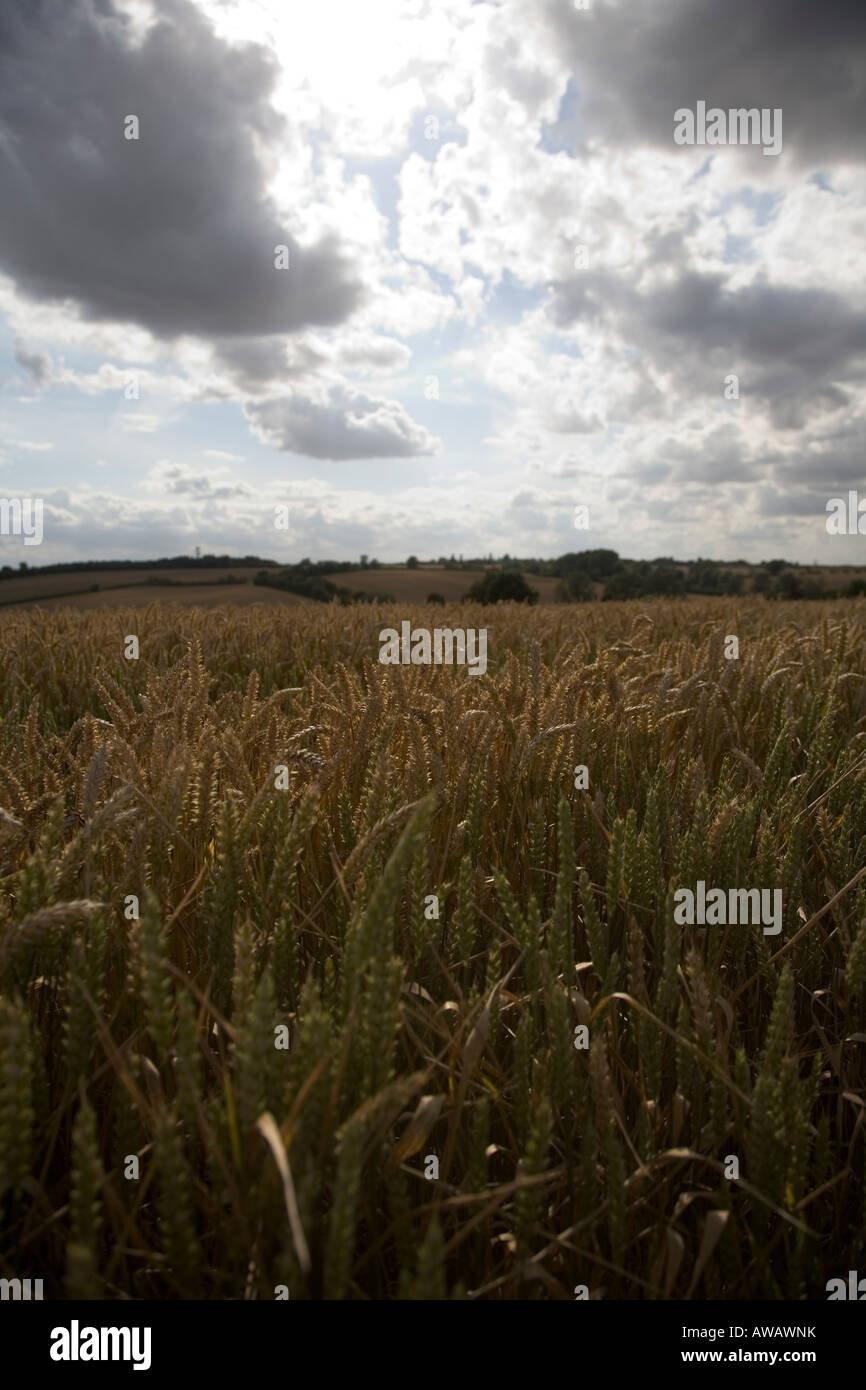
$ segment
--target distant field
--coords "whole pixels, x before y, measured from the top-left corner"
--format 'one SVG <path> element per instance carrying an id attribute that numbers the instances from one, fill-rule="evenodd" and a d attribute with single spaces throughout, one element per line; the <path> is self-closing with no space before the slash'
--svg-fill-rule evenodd
<path id="1" fill-rule="evenodd" d="M 210 607 L 221 603 L 283 605 L 309 602 L 295 595 L 252 583 L 260 566 L 245 568 L 216 568 L 202 572 L 188 569 L 119 569 L 100 572 L 25 575 L 0 582 L 0 605 L 39 603 L 49 608 L 67 604 L 84 610 L 109 606 L 144 606 L 155 600 Z M 434 566 L 410 570 L 402 568 L 329 573 L 326 577 L 339 586 L 371 594 L 391 594 L 397 602 L 425 602 L 430 592 L 437 592 L 449 602 L 461 598 L 482 575 L 483 570 L 445 570 Z M 526 576 L 529 583 L 539 591 L 539 603 L 553 603 L 558 579 Z M 246 583 L 218 584 L 218 580 L 229 575 Z M 174 581 L 175 586 L 146 582 L 153 577 Z"/>
<path id="2" fill-rule="evenodd" d="M 69 606 L 85 610 L 122 606 L 143 607 L 158 599 L 167 603 L 211 607 L 227 603 L 244 606 L 258 603 L 271 606 L 307 604 L 309 599 L 252 583 L 260 566 L 238 568 L 221 567 L 203 571 L 181 568 L 156 571 L 142 568 L 42 575 L 26 574 L 0 582 L 0 606 L 38 604 L 48 607 Z M 324 576 L 336 585 L 367 594 L 388 594 L 398 603 L 424 603 L 432 592 L 439 594 L 448 602 L 459 601 L 483 574 L 484 570 L 448 570 L 433 565 L 410 570 L 405 567 L 343 572 L 333 571 Z M 822 588 L 844 590 L 851 580 L 863 576 L 863 569 L 843 567 L 803 567 L 797 572 L 810 581 L 817 579 Z M 525 574 L 526 581 L 538 591 L 540 605 L 554 605 L 559 579 Z M 745 576 L 746 586 L 750 585 L 749 566 L 724 566 Z M 228 576 L 245 582 L 229 584 L 217 582 Z M 173 584 L 147 582 L 155 577 Z"/>
<path id="3" fill-rule="evenodd" d="M 447 570 L 433 565 L 412 570 L 406 568 L 367 570 L 351 573 L 331 573 L 323 576 L 336 584 L 367 593 L 389 593 L 399 602 L 426 602 L 429 594 L 435 591 L 448 601 L 460 599 L 483 574 L 484 570 Z M 553 603 L 556 588 L 560 581 L 556 578 L 541 577 L 525 574 L 526 581 L 538 591 L 540 603 Z"/>
<path id="4" fill-rule="evenodd" d="M 154 603 L 211 608 L 229 603 L 245 607 L 255 604 L 263 604 L 269 606 L 286 606 L 307 605 L 313 601 L 292 594 L 250 584 L 222 585 L 216 583 L 212 585 L 187 585 L 175 587 L 160 587 L 143 584 L 65 597 L 61 596 L 34 599 L 30 602 L 50 610 L 70 606 L 83 611 L 113 607 L 130 607 L 143 608 Z M 29 607 L 30 603 L 21 603 L 21 607 Z"/>
<path id="5" fill-rule="evenodd" d="M 244 588 L 240 585 L 218 585 L 218 579 L 229 576 L 251 581 L 259 567 L 241 568 L 220 567 L 203 571 L 182 568 L 161 570 L 128 568 L 101 571 L 42 574 L 27 574 L 0 582 L 0 605 L 16 601 L 36 601 L 73 594 L 77 606 L 82 596 L 74 595 L 75 590 L 88 591 L 98 584 L 99 591 L 114 590 L 119 594 L 116 599 L 105 598 L 110 602 L 127 603 L 136 601 L 132 596 L 132 587 L 146 589 L 151 595 L 170 600 L 173 596 L 167 584 L 147 584 L 151 577 L 194 586 L 195 602 L 204 602 L 204 590 L 217 589 L 226 596 Z M 89 602 L 80 606 L 94 606 Z M 115 586 L 124 586 L 122 591 Z"/>

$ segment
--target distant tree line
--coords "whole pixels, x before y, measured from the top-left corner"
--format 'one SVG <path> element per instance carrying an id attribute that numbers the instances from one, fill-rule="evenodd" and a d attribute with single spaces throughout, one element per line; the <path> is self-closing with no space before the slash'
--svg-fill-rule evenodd
<path id="1" fill-rule="evenodd" d="M 165 557 L 153 560 L 95 560 L 61 562 L 40 566 L 31 566 L 25 561 L 20 562 L 17 569 L 7 565 L 0 567 L 0 580 L 13 578 L 26 571 L 29 575 L 71 573 L 86 573 L 119 570 L 201 569 L 224 568 L 249 568 L 255 566 L 277 568 L 281 562 L 253 555 L 241 557 L 224 555 L 205 554 L 199 557 L 184 555 L 169 558 Z"/>
<path id="2" fill-rule="evenodd" d="M 866 595 L 866 570 L 843 586 L 827 582 L 832 567 L 820 567 L 821 576 L 798 564 L 777 558 L 754 565 L 743 560 L 719 561 L 704 558 L 683 562 L 666 555 L 650 560 L 627 560 L 611 549 L 599 548 L 567 553 L 554 559 L 519 558 L 510 555 L 473 557 L 440 556 L 437 563 L 409 556 L 405 567 L 413 570 L 436 563 L 448 570 L 484 571 L 464 596 L 471 601 L 494 603 L 502 601 L 537 602 L 539 596 L 524 576 L 552 577 L 559 580 L 555 594 L 559 602 L 683 596 L 687 594 L 734 596 L 753 592 L 778 600 L 835 598 Z M 0 579 L 47 574 L 97 574 L 104 571 L 247 569 L 258 567 L 254 582 L 323 602 L 366 603 L 394 601 L 390 593 L 370 594 L 341 585 L 326 576 L 393 568 L 363 554 L 359 561 L 311 560 L 307 557 L 290 565 L 252 555 L 238 556 L 207 554 L 195 557 L 184 555 L 143 561 L 133 560 L 76 561 L 30 567 L 26 561 L 0 567 Z M 429 601 L 444 601 L 434 590 Z M 169 583 L 156 577 L 148 582 Z"/>
<path id="3" fill-rule="evenodd" d="M 701 558 L 688 562 L 678 562 L 671 557 L 662 557 L 652 560 L 626 560 L 610 549 L 595 549 L 563 555 L 553 562 L 551 572 L 561 579 L 556 593 L 559 601 L 612 600 L 657 596 L 674 597 L 689 594 L 735 596 L 746 593 L 762 594 L 771 599 L 813 599 L 847 597 L 866 593 L 866 578 L 855 578 L 845 587 L 824 586 L 815 575 L 804 572 L 801 566 L 778 558 L 755 565 L 742 560 L 727 563 Z"/>
<path id="4" fill-rule="evenodd" d="M 315 562 L 305 559 L 294 565 L 281 567 L 277 570 L 259 570 L 254 579 L 254 584 L 269 587 L 288 592 L 319 602 L 338 602 L 345 605 L 357 603 L 395 602 L 393 595 L 382 593 L 372 594 L 338 585 L 323 576 L 327 573 L 342 572 L 357 570 L 358 566 L 350 562 L 335 562 L 329 561 Z"/>

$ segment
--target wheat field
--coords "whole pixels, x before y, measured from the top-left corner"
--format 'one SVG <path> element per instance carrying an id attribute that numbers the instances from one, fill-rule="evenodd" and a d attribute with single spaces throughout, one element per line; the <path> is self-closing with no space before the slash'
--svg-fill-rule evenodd
<path id="1" fill-rule="evenodd" d="M 42 1276 L 50 1298 L 147 1299 L 824 1299 L 826 1280 L 864 1262 L 866 1014 L 866 600 L 813 605 L 708 599 L 540 608 L 333 607 L 7 611 L 0 620 L 0 1269 Z M 379 665 L 379 631 L 408 618 L 414 625 L 487 627 L 489 670 Z M 677 925 L 673 893 L 696 882 L 782 890 L 783 929 Z M 127 635 L 139 635 L 139 659 L 124 656 Z"/>

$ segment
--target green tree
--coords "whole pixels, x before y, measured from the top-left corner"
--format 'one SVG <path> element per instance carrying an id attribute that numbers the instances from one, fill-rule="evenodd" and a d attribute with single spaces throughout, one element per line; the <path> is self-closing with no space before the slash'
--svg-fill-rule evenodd
<path id="1" fill-rule="evenodd" d="M 563 584 L 569 599 L 578 601 L 588 599 L 593 596 L 593 583 L 589 574 L 583 570 L 573 570 L 567 574 Z"/>
<path id="2" fill-rule="evenodd" d="M 522 574 L 514 572 L 488 572 L 471 587 L 465 597 L 470 600 L 488 604 L 493 604 L 503 601 L 511 601 L 535 604 L 538 600 L 538 591 L 529 586 Z"/>

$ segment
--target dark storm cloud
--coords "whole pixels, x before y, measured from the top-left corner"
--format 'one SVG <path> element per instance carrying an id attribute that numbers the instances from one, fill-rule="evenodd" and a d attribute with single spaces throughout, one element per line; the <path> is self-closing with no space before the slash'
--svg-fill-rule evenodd
<path id="1" fill-rule="evenodd" d="M 663 333 L 688 337 L 691 344 L 705 350 L 718 346 L 733 350 L 750 360 L 780 360 L 814 371 L 833 370 L 866 349 L 866 314 L 852 309 L 838 296 L 823 290 L 754 284 L 733 292 L 725 290 L 722 277 L 687 273 L 673 286 L 649 295 L 643 300 L 643 318 L 649 328 Z"/>
<path id="2" fill-rule="evenodd" d="M 866 349 L 866 313 L 853 309 L 838 296 L 822 290 L 755 283 L 733 292 L 725 290 L 720 277 L 687 273 L 672 287 L 649 295 L 640 303 L 639 320 L 631 329 L 661 361 L 672 338 L 685 344 L 696 378 L 713 371 L 723 349 L 729 371 L 741 376 L 741 391 L 765 403 L 774 426 L 781 429 L 800 429 L 813 412 L 838 410 L 846 401 L 846 393 L 835 383 L 838 377 L 861 377 Z"/>
<path id="3" fill-rule="evenodd" d="M 591 1 L 588 10 L 577 10 L 572 0 L 547 0 L 545 11 L 554 40 L 572 63 L 582 103 L 580 128 L 584 136 L 672 146 L 673 112 L 682 106 L 694 110 L 698 99 L 722 108 L 783 108 L 783 148 L 815 163 L 865 159 L 866 151 L 866 5 L 862 0 L 664 0 Z M 774 166 L 757 151 L 757 165 Z"/>
<path id="4" fill-rule="evenodd" d="M 188 0 L 158 0 L 158 21 L 140 41 L 109 1 L 3 0 L 0 18 L 0 265 L 26 293 L 41 300 L 75 300 L 88 318 L 139 323 L 159 335 L 258 335 L 342 322 L 360 300 L 360 284 L 332 237 L 307 250 L 296 247 L 264 192 L 264 174 L 256 150 L 291 136 L 268 102 L 278 71 L 267 51 L 258 45 L 228 46 Z M 124 139 L 124 117 L 139 117 L 140 140 Z M 275 246 L 290 247 L 290 269 L 275 270 Z"/>
<path id="5" fill-rule="evenodd" d="M 324 358 L 307 343 L 288 344 L 266 337 L 240 338 L 220 340 L 213 345 L 218 363 L 225 368 L 236 385 L 242 390 L 253 392 L 269 383 L 297 379 L 313 374 L 324 362 Z"/>
<path id="6" fill-rule="evenodd" d="M 602 318 L 666 372 L 673 372 L 693 391 L 715 389 L 721 371 L 740 375 L 740 391 L 764 403 L 776 428 L 798 430 L 815 411 L 835 411 L 848 404 L 849 397 L 841 381 L 862 379 L 866 350 L 866 312 L 852 307 L 839 296 L 823 290 L 758 283 L 733 290 L 726 289 L 723 276 L 686 271 L 669 286 L 643 294 L 614 277 L 580 275 L 555 285 L 549 308 L 550 317 L 559 328 Z"/>
<path id="7" fill-rule="evenodd" d="M 679 488 L 705 486 L 716 487 L 723 483 L 742 483 L 754 481 L 766 473 L 769 462 L 765 459 L 746 459 L 746 443 L 739 430 L 732 424 L 725 423 L 714 428 L 694 444 L 687 440 L 669 439 L 658 452 L 660 459 L 670 463 L 669 480 Z"/>
<path id="8" fill-rule="evenodd" d="M 778 460 L 778 455 L 765 452 L 754 458 L 747 458 L 747 441 L 733 423 L 722 423 L 695 440 L 670 437 L 661 441 L 647 460 L 636 463 L 630 468 L 626 489 L 633 487 L 637 490 L 661 487 L 662 505 L 670 505 L 670 499 L 689 493 L 716 492 L 721 485 L 743 485 L 756 482 L 767 476 Z M 645 499 L 647 510 L 653 501 Z"/>
<path id="9" fill-rule="evenodd" d="M 823 525 L 827 497 L 847 495 L 848 488 L 862 487 L 866 476 L 864 461 L 866 427 L 862 421 L 854 421 L 841 430 L 795 436 L 788 451 L 769 446 L 752 450 L 746 433 L 733 424 L 721 425 L 693 443 L 669 438 L 659 446 L 653 459 L 631 470 L 637 485 L 662 483 L 674 489 L 676 498 L 694 494 L 720 497 L 723 505 L 732 498 L 731 488 L 755 484 L 751 495 L 760 516 L 820 517 Z"/>
<path id="10" fill-rule="evenodd" d="M 851 487 L 863 486 L 866 481 L 866 421 L 854 420 L 846 428 L 822 435 L 807 452 L 805 451 L 788 463 L 785 472 L 790 483 L 826 489 L 826 496 L 844 491 Z"/>

